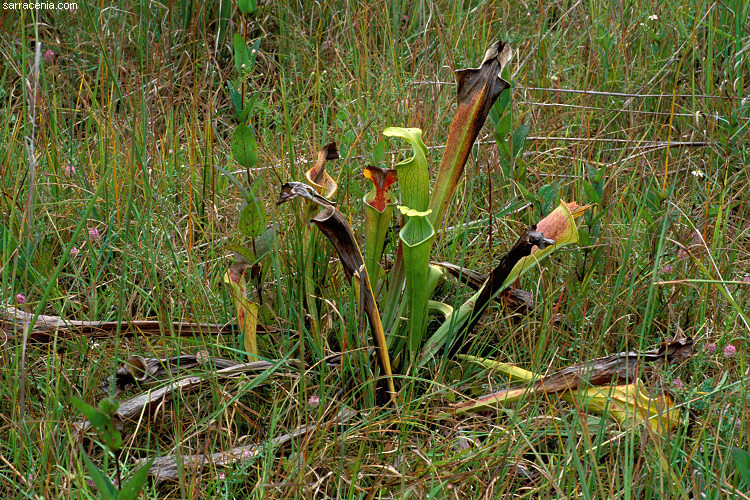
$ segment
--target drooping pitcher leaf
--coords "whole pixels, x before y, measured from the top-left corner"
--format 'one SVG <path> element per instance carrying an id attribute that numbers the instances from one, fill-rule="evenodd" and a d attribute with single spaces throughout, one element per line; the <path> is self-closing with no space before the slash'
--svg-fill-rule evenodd
<path id="1" fill-rule="evenodd" d="M 246 298 L 247 288 L 246 282 L 244 278 L 244 272 L 248 269 L 252 268 L 252 264 L 241 262 L 235 262 L 228 270 L 225 274 L 223 280 L 225 284 L 229 287 L 237 313 L 237 319 L 240 331 L 243 336 L 243 344 L 251 360 L 256 360 L 258 355 L 257 338 L 258 305 Z"/>
<path id="2" fill-rule="evenodd" d="M 369 166 L 364 169 L 364 176 L 372 182 L 373 188 L 363 196 L 365 220 L 365 260 L 368 274 L 374 286 L 377 282 L 380 272 L 379 263 L 382 257 L 387 233 L 393 214 L 393 210 L 396 199 L 392 192 L 394 186 L 397 179 L 396 169 L 383 169 L 373 166 Z"/>
<path id="3" fill-rule="evenodd" d="M 336 250 L 345 273 L 348 279 L 360 283 L 357 288 L 360 294 L 360 298 L 369 321 L 373 342 L 377 350 L 379 363 L 385 376 L 391 399 L 395 398 L 395 389 L 393 381 L 389 354 L 378 308 L 373 293 L 362 254 L 348 222 L 341 212 L 337 210 L 333 203 L 318 194 L 314 188 L 303 183 L 297 182 L 287 182 L 282 187 L 277 205 L 299 197 L 318 204 L 321 208 L 320 212 L 311 220 L 333 245 Z"/>
<path id="4" fill-rule="evenodd" d="M 425 346 L 420 364 L 426 364 L 454 335 L 458 340 L 453 342 L 452 353 L 460 349 L 465 336 L 476 324 L 481 315 L 490 303 L 500 292 L 508 287 L 522 274 L 533 267 L 537 266 L 540 261 L 559 248 L 578 241 L 578 234 L 574 219 L 581 215 L 589 206 L 580 207 L 575 202 L 567 203 L 561 201 L 560 205 L 535 226 L 534 231 L 539 235 L 533 235 L 532 239 L 523 240 L 528 235 L 523 235 L 516 244 L 522 246 L 511 251 L 493 271 L 482 288 L 459 308 L 455 310 L 451 318 L 441 325 Z M 512 269 L 508 269 L 508 264 L 512 264 Z M 543 240 L 543 245 L 537 244 Z"/>
<path id="5" fill-rule="evenodd" d="M 241 124 L 236 127 L 232 141 L 232 151 L 233 157 L 237 163 L 248 169 L 253 168 L 257 162 L 257 146 L 254 133 L 246 124 Z"/>
<path id="6" fill-rule="evenodd" d="M 630 426 L 635 424 L 648 425 L 657 434 L 666 434 L 676 427 L 680 421 L 680 414 L 673 398 L 667 394 L 661 394 L 651 397 L 644 391 L 643 384 L 637 379 L 633 384 L 615 386 L 603 385 L 563 392 L 558 396 L 564 401 L 575 404 L 589 412 L 606 415 L 624 426 Z"/>
<path id="7" fill-rule="evenodd" d="M 471 332 L 490 303 L 510 277 L 517 265 L 536 249 L 545 249 L 555 244 L 555 240 L 547 237 L 533 225 L 519 240 L 497 266 L 493 269 L 484 285 L 477 294 L 469 320 L 464 333 L 463 339 Z M 460 347 L 460 343 L 454 343 L 453 352 Z"/>
<path id="8" fill-rule="evenodd" d="M 519 260 L 501 287 L 501 290 L 509 286 L 520 276 L 533 267 L 550 254 L 560 248 L 578 242 L 578 232 L 575 220 L 591 206 L 580 206 L 575 202 L 567 203 L 561 200 L 558 207 L 537 224 L 537 231 L 541 232 L 546 238 L 554 240 L 554 244 L 541 248 L 534 248 L 529 256 Z"/>
<path id="9" fill-rule="evenodd" d="M 518 261 L 530 254 L 536 245 L 545 247 L 554 243 L 537 230 L 537 226 L 532 226 L 525 231 L 510 250 L 493 270 L 481 288 L 445 321 L 430 339 L 424 347 L 421 364 L 425 363 L 430 359 L 444 346 L 450 341 L 450 353 L 455 354 L 462 346 L 468 335 L 488 306 L 490 301 L 502 290 L 502 286 Z"/>
<path id="10" fill-rule="evenodd" d="M 476 356 L 463 354 L 458 354 L 456 357 L 461 360 L 477 363 L 489 369 L 495 370 L 500 374 L 507 378 L 508 382 L 512 381 L 521 382 L 533 382 L 542 377 L 532 372 L 511 364 L 502 362 L 492 359 L 481 358 Z"/>
<path id="11" fill-rule="evenodd" d="M 337 189 L 337 183 L 327 172 L 325 166 L 327 162 L 340 158 L 338 150 L 335 142 L 332 142 L 320 149 L 314 166 L 307 171 L 305 175 L 308 181 L 316 190 L 320 195 L 326 198 L 332 198 Z"/>
<path id="12" fill-rule="evenodd" d="M 433 225 L 441 223 L 455 191 L 472 147 L 495 101 L 502 92 L 510 87 L 509 83 L 501 77 L 502 70 L 511 59 L 512 53 L 509 43 L 498 41 L 489 48 L 480 67 L 475 69 L 465 69 L 456 71 L 457 87 L 457 108 L 450 129 L 446 145 L 436 178 L 430 203 L 431 212 L 430 221 Z"/>
<path id="13" fill-rule="evenodd" d="M 467 402 L 454 405 L 454 410 L 459 413 L 484 409 L 518 400 L 529 395 L 555 394 L 567 401 L 575 401 L 583 408 L 598 413 L 605 413 L 622 424 L 635 423 L 650 425 L 657 434 L 666 433 L 680 421 L 675 402 L 667 395 L 651 397 L 644 393 L 637 377 L 645 364 L 660 363 L 681 363 L 692 355 L 693 339 L 687 338 L 662 344 L 656 349 L 642 352 L 624 352 L 600 358 L 590 362 L 569 366 L 545 377 L 507 365 L 495 367 L 508 374 L 511 368 L 514 375 L 528 382 L 534 382 L 532 386 L 510 388 Z"/>
<path id="14" fill-rule="evenodd" d="M 312 337 L 316 345 L 322 345 L 322 334 L 320 324 L 318 282 L 320 269 L 315 260 L 310 258 L 305 260 L 305 268 L 303 274 L 303 280 L 305 292 L 304 297 L 307 307 L 307 313 L 309 317 Z M 319 149 L 314 165 L 305 174 L 308 181 L 318 195 L 324 199 L 333 196 L 337 189 L 337 182 L 326 172 L 326 162 L 340 158 L 335 141 Z M 313 255 L 317 254 L 318 241 L 310 225 L 306 225 L 304 230 L 303 249 L 304 255 Z M 306 203 L 305 218 L 312 217 L 318 207 L 313 203 Z"/>

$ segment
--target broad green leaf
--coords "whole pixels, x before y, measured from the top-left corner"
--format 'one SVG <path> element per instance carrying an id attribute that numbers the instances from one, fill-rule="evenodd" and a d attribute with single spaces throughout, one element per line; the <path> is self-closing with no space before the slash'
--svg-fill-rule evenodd
<path id="1" fill-rule="evenodd" d="M 250 67 L 250 55 L 246 44 L 243 38 L 239 33 L 235 33 L 233 37 L 234 59 L 237 72 L 241 75 L 244 73 L 244 69 Z"/>
<path id="2" fill-rule="evenodd" d="M 88 472 L 101 495 L 106 499 L 114 499 L 118 498 L 118 492 L 114 484 L 110 480 L 107 475 L 98 468 L 89 458 L 85 451 L 81 448 L 81 453 Z"/>
<path id="3" fill-rule="evenodd" d="M 265 224 L 262 215 L 261 209 L 255 198 L 246 204 L 241 210 L 238 223 L 239 230 L 248 238 L 256 238 L 265 230 Z"/>
<path id="4" fill-rule="evenodd" d="M 592 184 L 586 181 L 583 181 L 583 186 L 587 199 L 591 203 L 600 203 L 601 199 L 597 191 Z"/>
<path id="5" fill-rule="evenodd" d="M 513 153 L 515 157 L 519 157 L 524 150 L 526 138 L 530 129 L 530 123 L 525 123 L 517 126 L 512 135 Z"/>
<path id="6" fill-rule="evenodd" d="M 512 118 L 512 114 L 505 114 L 500 120 L 494 131 L 496 139 L 505 143 L 509 142 L 511 140 Z"/>
<path id="7" fill-rule="evenodd" d="M 238 0 L 238 7 L 240 11 L 244 14 L 250 14 L 254 12 L 256 8 L 256 0 Z"/>
<path id="8" fill-rule="evenodd" d="M 742 449 L 735 447 L 732 448 L 732 453 L 735 469 L 746 486 L 750 487 L 750 453 Z"/>
<path id="9" fill-rule="evenodd" d="M 254 133 L 247 125 L 241 124 L 236 127 L 232 141 L 232 151 L 233 157 L 237 163 L 248 169 L 253 168 L 257 162 L 257 148 Z"/>
<path id="10" fill-rule="evenodd" d="M 257 96 L 252 96 L 247 102 L 242 110 L 235 113 L 236 118 L 239 123 L 247 123 L 248 118 L 254 109 L 255 108 L 255 104 L 257 100 Z"/>
<path id="11" fill-rule="evenodd" d="M 227 86 L 230 97 L 234 111 L 235 117 L 240 117 L 242 110 L 242 97 L 239 92 L 231 81 L 227 81 Z"/>
<path id="12" fill-rule="evenodd" d="M 239 180 L 230 172 L 225 168 L 219 165 L 214 165 L 214 167 L 222 173 L 244 196 L 246 200 L 251 198 L 250 192 L 247 188 L 244 183 Z"/>
<path id="13" fill-rule="evenodd" d="M 151 459 L 138 469 L 122 487 L 117 497 L 118 500 L 135 500 L 138 496 L 145 483 L 148 478 L 149 471 L 155 459 Z"/>
<path id="14" fill-rule="evenodd" d="M 249 248 L 243 245 L 235 244 L 228 244 L 225 246 L 226 250 L 233 252 L 239 256 L 238 260 L 242 260 L 247 263 L 252 264 L 256 263 L 255 253 Z"/>
<path id="15" fill-rule="evenodd" d="M 115 451 L 119 449 L 122 443 L 122 438 L 120 432 L 114 428 L 111 415 L 116 411 L 117 405 L 114 406 L 115 410 L 108 414 L 103 413 L 102 411 L 75 397 L 71 396 L 70 400 L 74 407 L 81 411 L 97 433 L 101 440 L 110 450 Z M 105 409 L 109 410 L 111 405 L 105 405 Z"/>
<path id="16" fill-rule="evenodd" d="M 280 223 L 273 223 L 268 227 L 259 235 L 255 238 L 254 245 L 257 261 L 261 261 L 266 255 L 274 249 L 279 231 L 280 227 Z"/>
<path id="17" fill-rule="evenodd" d="M 261 38 L 257 38 L 253 43 L 249 50 L 249 59 L 250 63 L 247 68 L 253 68 L 256 62 L 261 41 Z"/>
<path id="18" fill-rule="evenodd" d="M 108 417 L 112 417 L 116 412 L 119 407 L 119 402 L 113 399 L 109 398 L 105 398 L 99 402 L 98 406 L 103 415 Z"/>

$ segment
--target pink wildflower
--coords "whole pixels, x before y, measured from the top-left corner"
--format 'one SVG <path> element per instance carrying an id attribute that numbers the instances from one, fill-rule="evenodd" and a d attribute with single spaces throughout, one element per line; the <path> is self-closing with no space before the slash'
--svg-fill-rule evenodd
<path id="1" fill-rule="evenodd" d="M 724 348 L 723 355 L 725 359 L 733 358 L 736 354 L 736 348 L 731 343 Z"/>
<path id="2" fill-rule="evenodd" d="M 675 388 L 675 389 L 680 390 L 684 388 L 684 384 L 682 380 L 679 378 L 675 378 L 672 383 Z"/>
<path id="3" fill-rule="evenodd" d="M 710 343 L 706 345 L 706 350 L 709 355 L 713 355 L 716 351 L 717 347 L 715 343 Z"/>
<path id="4" fill-rule="evenodd" d="M 100 239 L 101 235 L 97 228 L 93 227 L 88 229 L 88 234 L 91 241 L 94 242 Z"/>
<path id="5" fill-rule="evenodd" d="M 53 62 L 55 57 L 55 53 L 51 50 L 47 50 L 44 54 L 43 56 L 43 60 L 45 64 L 49 64 Z"/>
<path id="6" fill-rule="evenodd" d="M 79 255 L 80 251 L 76 246 L 73 246 L 70 251 L 70 256 L 74 258 Z"/>
<path id="7" fill-rule="evenodd" d="M 24 294 L 20 293 L 19 292 L 16 296 L 16 301 L 18 304 L 22 304 L 26 303 L 26 297 Z"/>
<path id="8" fill-rule="evenodd" d="M 65 164 L 63 168 L 66 175 L 71 177 L 75 175 L 76 173 L 76 168 L 71 164 Z"/>
<path id="9" fill-rule="evenodd" d="M 319 396 L 315 395 L 313 395 L 309 397 L 308 401 L 308 405 L 313 408 L 317 407 L 319 404 Z"/>

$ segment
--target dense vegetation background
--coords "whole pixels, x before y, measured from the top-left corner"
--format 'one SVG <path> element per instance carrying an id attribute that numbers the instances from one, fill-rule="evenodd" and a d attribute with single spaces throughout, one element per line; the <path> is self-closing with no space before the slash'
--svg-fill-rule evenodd
<path id="1" fill-rule="evenodd" d="M 211 453 L 255 442 L 261 451 L 232 467 L 184 472 L 183 482 L 145 486 L 145 497 L 494 498 L 626 498 L 729 497 L 749 491 L 736 471 L 731 448 L 748 448 L 747 318 L 750 301 L 750 168 L 750 3 L 744 2 L 555 1 L 534 3 L 494 1 L 261 2 L 246 16 L 231 1 L 79 3 L 73 10 L 2 11 L 0 89 L 0 293 L 3 305 L 78 320 L 156 320 L 163 326 L 157 335 L 126 335 L 120 328 L 99 339 L 77 335 L 24 344 L 22 333 L 5 320 L 0 342 L 0 484 L 4 497 L 97 498 L 71 425 L 80 415 L 69 403 L 70 395 L 95 403 L 112 392 L 108 377 L 131 353 L 162 357 L 188 352 L 244 360 L 241 341 L 231 333 L 181 337 L 169 327 L 175 322 L 232 323 L 233 302 L 221 279 L 234 258 L 225 246 L 238 238 L 237 220 L 244 196 L 227 175 L 256 181 L 267 222 L 279 224 L 262 296 L 269 334 L 259 337 L 266 358 L 302 357 L 305 368 L 272 372 L 260 383 L 244 378 L 212 382 L 205 392 L 177 395 L 123 431 L 122 474 L 134 471 L 133 459 L 175 453 Z M 363 404 L 376 389 L 357 373 L 345 375 L 319 362 L 357 332 L 357 301 L 335 262 L 336 254 L 322 237 L 318 255 L 303 255 L 304 211 L 298 205 L 275 205 L 281 183 L 302 178 L 322 145 L 336 140 L 342 158 L 328 167 L 340 186 L 335 201 L 356 228 L 361 228 L 362 194 L 369 189 L 361 173 L 380 147 L 388 165 L 409 154 L 381 136 L 387 126 L 421 127 L 433 166 L 439 163 L 455 103 L 454 69 L 478 66 L 488 45 L 500 38 L 513 45 L 511 118 L 518 155 L 511 161 L 496 147 L 495 124 L 487 121 L 432 256 L 487 273 L 523 227 L 539 220 L 563 199 L 593 205 L 579 221 L 581 244 L 561 250 L 517 284 L 533 293 L 535 308 L 522 316 L 495 305 L 476 334 L 476 352 L 543 373 L 619 351 L 646 349 L 681 335 L 694 338 L 696 353 L 689 361 L 648 374 L 650 388 L 672 391 L 680 402 L 682 425 L 669 436 L 654 436 L 638 426 L 623 426 L 556 400 L 528 400 L 499 409 L 437 423 L 430 417 L 437 408 L 494 390 L 504 383 L 477 363 L 452 362 L 396 409 Z M 258 164 L 246 172 L 232 158 L 231 137 L 238 122 L 230 88 L 253 107 L 247 118 L 258 144 Z M 307 258 L 329 270 L 317 277 L 319 314 L 326 344 L 313 346 L 301 279 Z M 360 410 L 347 426 L 325 425 L 281 447 L 264 445 L 301 425 L 328 421 L 345 405 Z M 237 32 L 256 50 L 253 69 L 243 78 L 234 64 L 232 38 Z M 87 440 L 87 453 L 113 476 L 115 458 Z M 440 291 L 448 304 L 470 293 L 449 279 Z M 42 43 L 38 83 L 33 73 L 36 43 Z"/>

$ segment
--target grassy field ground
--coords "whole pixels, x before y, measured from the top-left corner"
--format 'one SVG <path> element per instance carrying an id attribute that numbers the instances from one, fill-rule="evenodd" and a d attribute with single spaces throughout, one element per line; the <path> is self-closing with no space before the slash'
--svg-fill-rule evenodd
<path id="1" fill-rule="evenodd" d="M 177 482 L 147 482 L 140 498 L 748 498 L 750 466 L 742 462 L 750 440 L 748 341 L 750 304 L 750 3 L 741 0 L 660 2 L 644 0 L 469 1 L 260 1 L 254 13 L 242 14 L 235 2 L 126 2 L 115 5 L 78 1 L 76 10 L 0 11 L 0 191 L 0 314 L 0 495 L 4 498 L 100 498 L 81 450 L 114 481 L 133 473 L 140 458 L 217 453 L 243 445 L 242 458 L 228 465 L 214 457 L 204 468 L 183 460 Z M 440 161 L 455 106 L 454 70 L 478 66 L 488 46 L 500 38 L 512 44 L 508 117 L 515 143 L 511 159 L 496 145 L 508 137 L 490 119 L 482 129 L 444 223 L 439 225 L 431 258 L 488 273 L 522 230 L 553 210 L 561 199 L 591 205 L 579 221 L 580 243 L 562 248 L 515 284 L 532 294 L 534 305 L 523 314 L 494 303 L 462 350 L 544 374 L 621 351 L 651 349 L 674 338 L 692 337 L 695 354 L 681 363 L 657 366 L 641 374 L 645 393 L 674 395 L 677 425 L 661 435 L 646 425 L 614 419 L 552 396 L 526 398 L 460 416 L 442 410 L 507 386 L 507 378 L 485 365 L 455 357 L 398 376 L 396 404 L 381 400 L 359 343 L 359 303 L 330 243 L 304 224 L 309 215 L 301 203 L 275 204 L 284 181 L 302 181 L 322 145 L 336 140 L 341 158 L 326 165 L 337 182 L 336 205 L 361 235 L 365 165 L 395 163 L 411 155 L 402 142 L 382 137 L 385 127 L 421 127 L 432 174 Z M 81 438 L 73 424 L 82 417 L 71 396 L 95 405 L 116 391 L 113 374 L 130 355 L 163 358 L 180 354 L 247 362 L 230 290 L 222 280 L 234 258 L 226 244 L 243 241 L 237 223 L 249 181 L 254 181 L 265 225 L 276 228 L 262 272 L 262 291 L 248 287 L 267 332 L 258 336 L 260 355 L 274 366 L 259 372 L 222 379 L 204 361 L 186 370 L 205 382 L 152 405 L 122 427 L 122 448 L 114 454 L 93 431 Z M 25 339 L 23 327 L 11 328 L 8 307 L 75 320 L 104 320 L 119 325 L 95 336 L 80 333 Z M 232 152 L 232 135 L 240 121 L 251 124 L 259 157 L 252 169 L 241 168 Z M 450 276 L 438 289 L 436 299 L 455 307 L 473 293 Z M 230 324 L 222 333 L 180 334 L 175 322 Z M 245 40 L 254 63 L 238 69 L 232 54 L 235 33 Z M 154 385 L 128 385 L 118 400 L 167 385 L 164 377 Z M 394 259 L 398 233 L 390 232 L 384 262 Z M 153 320 L 160 326 L 138 332 L 136 320 Z M 246 117 L 237 117 L 236 102 L 250 107 Z"/>

